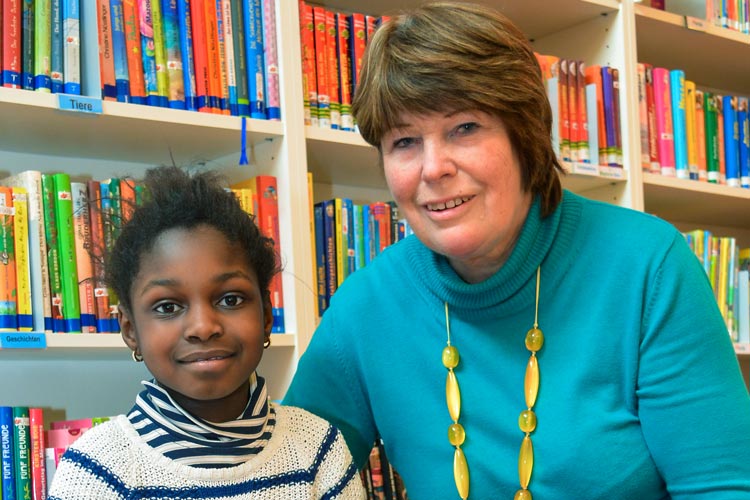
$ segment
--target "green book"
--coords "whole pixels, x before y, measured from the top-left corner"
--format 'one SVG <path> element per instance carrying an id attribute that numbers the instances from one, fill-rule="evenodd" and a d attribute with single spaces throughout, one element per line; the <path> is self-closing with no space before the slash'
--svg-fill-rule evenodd
<path id="1" fill-rule="evenodd" d="M 61 333 L 65 331 L 64 326 L 62 304 L 63 300 L 62 293 L 61 271 L 58 244 L 58 233 L 55 212 L 55 190 L 53 178 L 53 174 L 42 174 L 41 178 L 43 215 L 47 250 L 51 311 L 52 323 L 51 328 L 53 332 Z"/>
<path id="2" fill-rule="evenodd" d="M 156 68 L 157 68 L 157 92 L 159 96 L 168 99 L 169 91 L 169 75 L 167 67 L 167 57 L 165 41 L 165 35 L 160 0 L 152 0 L 151 5 L 151 18 L 152 22 Z"/>
<path id="3" fill-rule="evenodd" d="M 35 27 L 34 18 L 35 4 L 34 0 L 23 0 L 22 5 L 22 12 L 21 23 L 22 27 L 21 44 L 22 54 L 21 52 L 22 82 L 23 88 L 27 90 L 34 90 L 34 47 Z"/>
<path id="4" fill-rule="evenodd" d="M 54 203 L 58 237 L 57 242 L 60 267 L 60 276 L 62 287 L 62 309 L 65 333 L 81 333 L 80 302 L 78 281 L 77 260 L 75 246 L 75 231 L 74 226 L 72 193 L 70 177 L 67 173 L 56 173 L 52 175 L 55 194 Z"/>
<path id="5" fill-rule="evenodd" d="M 16 500 L 31 500 L 31 469 L 30 452 L 31 446 L 29 422 L 29 408 L 24 406 L 13 406 L 14 455 L 15 477 Z"/>
<path id="6" fill-rule="evenodd" d="M 51 16 L 51 0 L 34 0 L 35 5 L 34 20 L 34 67 L 35 89 L 40 92 L 51 92 L 51 29 L 52 25 Z"/>
<path id="7" fill-rule="evenodd" d="M 717 129 L 718 126 L 717 121 L 718 117 L 717 114 L 716 97 L 711 93 L 706 91 L 704 94 L 704 100 L 705 110 L 704 114 L 705 128 L 706 153 L 707 175 L 708 182 L 715 183 L 719 183 L 719 149 Z"/>

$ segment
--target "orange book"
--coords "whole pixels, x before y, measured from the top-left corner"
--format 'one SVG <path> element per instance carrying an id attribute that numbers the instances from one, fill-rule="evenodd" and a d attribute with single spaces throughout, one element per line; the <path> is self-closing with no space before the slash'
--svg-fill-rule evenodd
<path id="1" fill-rule="evenodd" d="M 303 92 L 305 107 L 305 112 L 304 117 L 305 125 L 318 126 L 316 65 L 315 56 L 314 29 L 313 7 L 303 1 L 300 1 L 300 30 L 302 58 L 303 82 Z"/>
<path id="2" fill-rule="evenodd" d="M 96 331 L 100 333 L 105 332 L 111 332 L 109 294 L 105 279 L 105 265 L 106 247 L 102 215 L 102 209 L 100 181 L 91 180 L 86 183 L 88 192 L 92 262 L 94 285 L 94 295 L 96 322 Z"/>
<path id="3" fill-rule="evenodd" d="M 705 126 L 704 95 L 703 90 L 695 89 L 695 118 L 696 140 L 696 150 L 698 166 L 698 179 L 701 181 L 707 181 L 707 167 L 706 144 Z"/>
<path id="4" fill-rule="evenodd" d="M 578 91 L 577 107 L 578 111 L 577 117 L 578 127 L 578 161 L 585 162 L 590 162 L 589 154 L 587 114 L 586 88 L 585 79 L 585 66 L 584 61 L 580 60 L 573 63 L 577 65 L 577 71 L 576 76 L 577 80 L 576 87 Z"/>
<path id="5" fill-rule="evenodd" d="M 336 14 L 330 10 L 325 11 L 325 34 L 326 38 L 325 51 L 325 55 L 328 77 L 328 87 L 329 103 L 331 119 L 331 129 L 341 129 L 341 117 L 339 69 L 337 49 L 336 20 Z"/>
<path id="6" fill-rule="evenodd" d="M 127 59 L 129 82 L 129 88 L 132 101 L 138 104 L 146 104 L 146 95 L 143 62 L 141 50 L 141 41 L 138 11 L 137 12 L 136 0 L 122 0 L 123 15 L 127 53 Z"/>
<path id="7" fill-rule="evenodd" d="M 212 108 L 213 104 L 209 92 L 209 79 L 208 58 L 205 23 L 205 14 L 204 1 L 211 1 L 209 0 L 190 0 L 190 14 L 192 31 L 193 51 L 196 85 L 196 97 L 198 110 L 202 112 L 213 112 Z"/>
<path id="8" fill-rule="evenodd" d="M 136 193 L 134 179 L 127 178 L 123 178 L 119 180 L 120 190 L 121 205 L 122 215 L 122 224 L 128 223 L 136 207 Z"/>
<path id="9" fill-rule="evenodd" d="M 117 101 L 114 65 L 113 41 L 110 4 L 109 0 L 97 0 L 99 54 L 101 87 L 102 99 L 106 100 Z"/>
<path id="10" fill-rule="evenodd" d="M 324 7 L 317 6 L 313 7 L 315 50 L 317 85 L 318 109 L 318 123 L 321 128 L 331 128 L 330 90 L 327 57 L 326 10 Z"/>
<path id="11" fill-rule="evenodd" d="M 208 77 L 208 92 L 210 100 L 214 103 L 212 106 L 212 112 L 219 114 L 229 114 L 229 109 L 222 109 L 221 103 L 227 101 L 227 96 L 223 95 L 221 77 L 221 63 L 219 55 L 219 46 L 216 1 L 204 1 L 204 25 L 206 45 L 206 57 Z"/>
<path id="12" fill-rule="evenodd" d="M 73 223 L 76 265 L 78 274 L 78 287 L 80 308 L 81 326 L 82 333 L 96 333 L 96 310 L 94 292 L 94 282 L 92 256 L 90 252 L 91 244 L 90 208 L 87 185 L 81 182 L 71 182 L 71 190 L 73 205 Z"/>
<path id="13" fill-rule="evenodd" d="M 17 293 L 14 233 L 14 217 L 12 189 L 6 186 L 0 186 L 0 316 L 0 330 L 17 330 L 17 302 L 16 297 Z"/>
<path id="14" fill-rule="evenodd" d="M 571 135 L 570 128 L 569 99 L 569 93 L 568 88 L 569 84 L 568 73 L 568 59 L 560 59 L 559 64 L 559 75 L 558 79 L 559 93 L 560 137 L 560 156 L 563 161 L 571 161 L 570 142 Z"/>

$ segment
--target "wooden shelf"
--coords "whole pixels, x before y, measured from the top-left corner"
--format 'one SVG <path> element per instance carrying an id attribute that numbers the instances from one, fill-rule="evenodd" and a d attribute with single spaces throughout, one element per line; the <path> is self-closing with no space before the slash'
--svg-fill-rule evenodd
<path id="1" fill-rule="evenodd" d="M 316 182 L 331 183 L 381 189 L 387 189 L 385 179 L 377 150 L 365 142 L 359 133 L 354 132 L 324 129 L 308 125 L 305 129 L 307 145 L 308 170 L 312 172 Z"/>

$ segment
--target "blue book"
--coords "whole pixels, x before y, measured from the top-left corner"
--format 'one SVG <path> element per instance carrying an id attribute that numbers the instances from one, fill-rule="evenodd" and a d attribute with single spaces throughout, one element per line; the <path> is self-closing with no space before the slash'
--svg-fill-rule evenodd
<path id="1" fill-rule="evenodd" d="M 342 201 L 346 209 L 345 211 L 347 219 L 345 222 L 347 229 L 346 249 L 347 269 L 348 274 L 352 274 L 357 269 L 356 264 L 356 244 L 354 228 L 354 205 L 352 199 L 348 198 L 343 198 Z"/>
<path id="2" fill-rule="evenodd" d="M 63 0 L 62 6 L 63 42 L 63 61 L 64 93 L 74 95 L 81 95 L 81 73 L 80 32 L 80 0 Z"/>
<path id="3" fill-rule="evenodd" d="M 162 101 L 159 94 L 157 79 L 157 74 L 155 52 L 155 45 L 153 35 L 153 25 L 151 15 L 151 1 L 145 3 L 140 7 L 146 11 L 141 13 L 142 16 L 145 14 L 145 18 L 141 17 L 140 32 L 141 30 L 141 51 L 143 63 L 144 77 L 144 81 L 147 104 L 151 106 L 162 106 Z"/>
<path id="4" fill-rule="evenodd" d="M 326 252 L 324 218 L 324 207 L 322 202 L 314 204 L 315 249 L 315 261 L 316 267 L 315 271 L 317 288 L 317 295 L 318 313 L 321 317 L 328 306 L 328 296 L 326 290 Z"/>
<path id="5" fill-rule="evenodd" d="M 684 71 L 679 69 L 669 71 L 670 81 L 670 88 L 673 128 L 675 161 L 676 177 L 684 179 L 689 179 L 689 172 L 687 148 L 687 136 L 685 78 Z"/>
<path id="6" fill-rule="evenodd" d="M 168 87 L 167 97 L 169 107 L 175 109 L 186 109 L 183 70 L 184 67 L 181 49 L 180 28 L 179 29 L 177 0 L 161 0 L 161 11 L 164 36 L 164 49 L 167 61 Z"/>
<path id="7" fill-rule="evenodd" d="M 739 159 L 739 136 L 737 114 L 737 96 L 729 95 L 724 95 L 722 99 L 722 111 L 724 126 L 724 145 L 726 185 L 733 187 L 740 187 Z"/>
<path id="8" fill-rule="evenodd" d="M 368 265 L 374 257 L 373 223 L 373 219 L 371 215 L 371 210 L 369 204 L 364 204 L 362 207 L 363 231 L 364 249 L 364 266 Z"/>
<path id="9" fill-rule="evenodd" d="M 243 0 L 245 37 L 248 90 L 250 105 L 250 118 L 266 119 L 265 103 L 264 99 L 265 93 L 264 85 L 265 79 L 264 73 L 265 69 L 263 45 L 262 14 L 262 0 Z"/>
<path id="10" fill-rule="evenodd" d="M 750 118 L 748 115 L 749 99 L 746 97 L 739 97 L 738 102 L 738 113 L 737 111 L 738 123 L 739 140 L 740 184 L 742 188 L 750 188 Z"/>
<path id="11" fill-rule="evenodd" d="M 178 31 L 180 52 L 182 56 L 183 82 L 184 89 L 185 109 L 192 111 L 197 111 L 198 107 L 196 93 L 196 79 L 194 63 L 194 58 L 192 34 L 192 22 L 190 11 L 189 0 L 177 0 L 177 11 Z"/>
<path id="12" fill-rule="evenodd" d="M 335 206 L 334 200 L 326 200 L 320 203 L 323 208 L 323 219 L 325 262 L 325 266 L 326 302 L 329 303 L 332 296 L 338 287 L 336 252 L 336 239 Z"/>
<path id="13" fill-rule="evenodd" d="M 122 0 L 110 0 L 112 28 L 112 45 L 114 64 L 116 88 L 116 97 L 118 102 L 130 102 L 129 76 L 128 72 L 126 40 Z"/>
<path id="14" fill-rule="evenodd" d="M 51 0 L 51 52 L 50 67 L 51 87 L 52 93 L 64 93 L 64 69 L 63 46 L 64 37 L 63 36 L 63 11 L 62 0 Z"/>
<path id="15" fill-rule="evenodd" d="M 614 84 L 611 67 L 603 66 L 601 69 L 605 122 L 605 135 L 606 141 L 605 150 L 606 164 L 612 166 L 618 166 L 617 159 L 617 151 L 616 128 L 615 122 L 616 118 L 614 106 Z"/>
<path id="16" fill-rule="evenodd" d="M 0 454 L 1 477 L 0 496 L 5 500 L 16 500 L 16 495 L 15 485 L 14 440 L 13 415 L 13 408 L 9 406 L 0 406 Z"/>
<path id="17" fill-rule="evenodd" d="M 31 500 L 31 446 L 29 420 L 29 408 L 25 406 L 13 406 L 13 428 L 15 471 L 15 479 L 16 499 L 21 500 Z"/>

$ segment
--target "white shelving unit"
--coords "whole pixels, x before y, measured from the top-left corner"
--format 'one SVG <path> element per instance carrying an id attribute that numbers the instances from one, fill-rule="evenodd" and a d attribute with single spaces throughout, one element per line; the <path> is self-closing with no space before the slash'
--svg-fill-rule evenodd
<path id="1" fill-rule="evenodd" d="M 364 142 L 358 134 L 303 126 L 299 17 L 296 0 L 277 0 L 277 10 L 283 118 L 281 122 L 246 120 L 249 166 L 239 166 L 242 125 L 241 118 L 106 102 L 100 116 L 58 110 L 57 96 L 0 88 L 0 166 L 0 176 L 31 168 L 47 171 L 66 171 L 82 178 L 139 175 L 149 166 L 165 163 L 200 164 L 222 171 L 231 182 L 262 173 L 276 175 L 279 185 L 283 277 L 287 332 L 273 337 L 273 346 L 266 351 L 259 371 L 268 378 L 272 397 L 281 398 L 314 331 L 316 298 L 311 255 L 307 171 L 314 173 L 315 201 L 335 196 L 349 196 L 361 202 L 389 197 L 376 151 Z M 584 60 L 588 64 L 614 65 L 620 69 L 624 168 L 621 176 L 595 175 L 575 165 L 566 165 L 565 187 L 586 196 L 659 215 L 683 229 L 702 227 L 738 237 L 742 246 L 750 246 L 750 191 L 667 178 L 641 173 L 635 69 L 639 60 L 671 68 L 682 68 L 700 87 L 750 95 L 750 74 L 741 63 L 750 55 L 750 37 L 624 0 L 481 0 L 499 8 L 519 24 L 539 52 Z M 48 335 L 46 350 L 0 350 L 0 403 L 19 405 L 42 405 L 68 418 L 119 413 L 129 410 L 142 378 L 149 377 L 142 364 L 135 364 L 118 335 L 68 335 Z M 377 15 L 395 13 L 399 8 L 419 4 L 420 0 L 382 0 L 376 3 L 359 0 L 318 0 L 327 8 Z M 85 74 L 84 90 L 94 96 L 98 90 L 95 50 L 84 48 L 84 58 L 94 69 Z M 750 346 L 736 347 L 747 377 Z M 83 29 L 93 30 L 92 15 Z"/>

